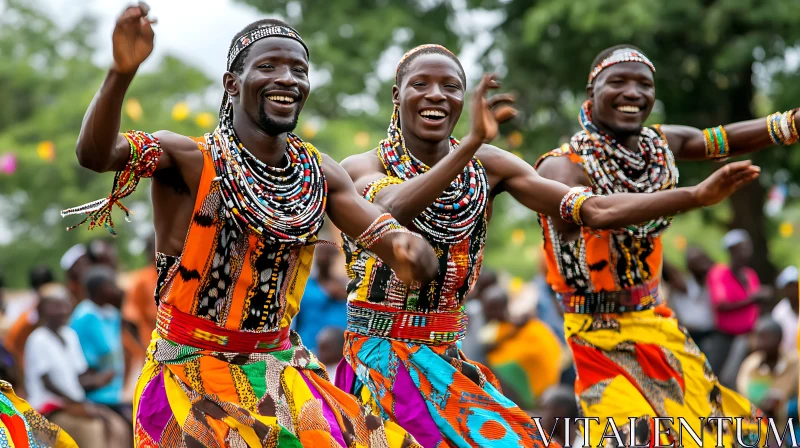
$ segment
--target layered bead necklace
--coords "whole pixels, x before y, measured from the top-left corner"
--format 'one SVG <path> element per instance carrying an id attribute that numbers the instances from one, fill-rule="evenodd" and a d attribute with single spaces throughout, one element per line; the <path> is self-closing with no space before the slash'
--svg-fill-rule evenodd
<path id="1" fill-rule="evenodd" d="M 635 151 L 627 148 L 611 136 L 600 130 L 591 120 L 592 106 L 591 100 L 587 100 L 583 105 L 580 112 L 580 121 L 583 131 L 574 135 L 571 140 L 571 145 L 582 158 L 584 167 L 596 194 L 631 193 L 648 193 L 675 188 L 678 181 L 678 172 L 673 155 L 662 135 L 657 130 L 645 127 L 641 130 L 638 147 Z M 671 225 L 672 217 L 662 217 L 651 221 L 637 225 L 627 226 L 624 230 L 635 238 L 655 237 L 661 234 Z"/>
<path id="2" fill-rule="evenodd" d="M 317 234 L 323 224 L 327 193 L 327 185 L 321 167 L 321 160 L 318 152 L 294 134 L 288 134 L 286 152 L 288 163 L 282 168 L 268 166 L 259 160 L 243 146 L 234 132 L 232 122 L 232 108 L 229 102 L 220 115 L 220 124 L 214 133 L 206 134 L 206 141 L 211 153 L 225 206 L 225 216 L 261 235 L 273 243 L 304 244 Z"/>
<path id="3" fill-rule="evenodd" d="M 473 158 L 459 175 L 453 180 L 445 191 L 413 221 L 418 230 L 438 242 L 447 243 L 456 243 L 468 237 L 479 220 L 485 213 L 488 202 L 488 179 L 484 168 L 477 158 Z M 395 106 L 388 130 L 388 138 L 381 141 L 377 151 L 387 173 L 403 180 L 408 180 L 431 169 L 407 150 L 399 124 L 399 107 Z M 460 143 L 454 138 L 450 136 L 450 152 L 455 151 Z"/>

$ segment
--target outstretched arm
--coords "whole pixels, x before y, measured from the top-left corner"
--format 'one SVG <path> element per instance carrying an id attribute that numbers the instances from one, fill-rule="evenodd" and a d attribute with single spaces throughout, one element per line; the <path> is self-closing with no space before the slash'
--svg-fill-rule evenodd
<path id="1" fill-rule="evenodd" d="M 381 210 L 358 194 L 352 182 L 342 167 L 327 155 L 323 155 L 322 165 L 328 187 L 327 213 L 334 225 L 355 240 L 366 231 L 382 214 Z M 438 272 L 438 261 L 430 245 L 423 239 L 406 231 L 388 233 L 377 241 L 370 249 L 392 268 L 398 278 L 406 284 L 416 281 L 425 282 L 434 278 Z"/>
<path id="2" fill-rule="evenodd" d="M 516 115 L 516 110 L 504 104 L 513 102 L 513 97 L 507 94 L 495 95 L 487 100 L 484 96 L 489 89 L 495 89 L 500 87 L 494 75 L 484 75 L 472 98 L 471 111 L 472 126 L 470 132 L 461 142 L 458 149 L 444 157 L 426 173 L 399 184 L 392 184 L 381 189 L 372 202 L 383 210 L 391 214 L 403 225 L 407 225 L 436 200 L 472 159 L 478 149 L 485 143 L 494 139 L 498 131 L 498 125 Z M 368 163 L 360 155 L 343 160 L 342 165 L 351 177 L 358 191 L 362 191 L 371 183 L 386 175 L 367 168 Z"/>
<path id="3" fill-rule="evenodd" d="M 771 118 L 767 117 L 740 122 L 709 129 L 707 134 L 702 130 L 688 126 L 668 125 L 661 126 L 662 131 L 666 137 L 675 157 L 682 160 L 702 160 L 710 158 L 729 157 L 755 152 L 776 145 L 776 141 L 791 144 L 793 139 L 788 136 L 797 135 L 796 126 L 792 127 L 792 122 L 798 119 L 798 111 L 792 111 L 787 114 Z M 718 154 L 721 147 L 724 154 Z M 768 122 L 774 126 L 768 127 Z"/>
<path id="4" fill-rule="evenodd" d="M 584 202 L 580 210 L 580 218 L 585 226 L 600 229 L 618 228 L 676 214 L 696 208 L 715 204 L 723 200 L 735 191 L 758 177 L 760 170 L 749 161 L 729 164 L 717 171 L 699 185 L 651 193 L 623 193 L 606 196 L 591 197 Z M 492 171 L 501 177 L 501 187 L 521 203 L 532 210 L 554 217 L 559 217 L 561 201 L 570 190 L 570 186 L 579 186 L 580 182 L 569 186 L 540 176 L 535 169 L 514 155 L 493 147 L 487 154 L 491 154 L 491 162 L 487 161 L 487 156 L 482 156 L 487 166 L 491 164 Z M 544 161 L 542 168 L 549 162 L 556 162 L 559 158 Z M 555 164 L 550 164 L 550 170 L 557 170 Z M 562 161 L 572 165 L 567 159 Z"/>

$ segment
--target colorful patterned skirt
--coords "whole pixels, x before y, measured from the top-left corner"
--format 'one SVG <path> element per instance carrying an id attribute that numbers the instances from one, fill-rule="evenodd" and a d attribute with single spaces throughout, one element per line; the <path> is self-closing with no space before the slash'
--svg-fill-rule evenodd
<path id="1" fill-rule="evenodd" d="M 496 379 L 485 366 L 466 359 L 455 344 L 432 346 L 364 336 L 350 332 L 346 332 L 345 358 L 337 371 L 336 384 L 343 390 L 353 393 L 372 412 L 407 429 L 421 445 L 427 448 L 492 446 L 490 447 L 544 447 L 534 423 L 528 415 L 503 395 Z"/>
<path id="2" fill-rule="evenodd" d="M 709 424 L 708 417 L 742 417 L 742 441 L 751 446 L 761 437 L 760 447 L 766 440 L 766 418 L 761 426 L 756 418 L 765 416 L 743 397 L 720 385 L 705 357 L 697 346 L 673 318 L 669 309 L 659 308 L 621 314 L 597 315 L 565 314 L 565 330 L 574 358 L 578 377 L 575 388 L 584 417 L 598 417 L 599 423 L 589 423 L 589 445 L 596 446 L 601 442 L 604 430 L 612 419 L 626 445 L 630 442 L 630 418 L 635 417 L 634 437 L 637 442 L 654 443 L 654 417 L 670 417 L 674 419 L 670 433 L 674 437 L 680 427 L 678 417 L 682 418 L 702 441 L 704 446 L 716 446 L 717 426 Z M 735 426 L 723 424 L 723 446 L 735 447 Z M 689 447 L 699 446 L 687 430 L 683 428 L 683 445 Z M 670 444 L 674 440 L 664 435 L 666 431 L 662 428 L 660 444 Z M 606 438 L 606 446 L 617 446 L 613 438 Z"/>
<path id="3" fill-rule="evenodd" d="M 324 370 L 314 356 L 304 347 L 296 333 L 290 334 L 292 348 L 267 353 L 249 354 L 210 352 L 164 340 L 155 334 L 148 350 L 148 359 L 137 385 L 134 401 L 134 417 L 135 446 L 140 447 L 300 447 L 304 446 L 337 447 L 419 447 L 408 433 L 398 426 L 368 413 L 356 400 L 330 383 Z"/>
<path id="4" fill-rule="evenodd" d="M 57 425 L 50 422 L 30 406 L 27 402 L 16 395 L 9 383 L 0 380 L 0 447 L 7 448 L 37 448 L 41 447 L 64 448 L 77 448 L 77 445 L 71 437 Z"/>

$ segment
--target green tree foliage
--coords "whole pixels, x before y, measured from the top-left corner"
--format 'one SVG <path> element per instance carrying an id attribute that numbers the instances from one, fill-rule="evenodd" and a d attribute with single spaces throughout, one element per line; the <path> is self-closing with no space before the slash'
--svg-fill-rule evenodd
<path id="1" fill-rule="evenodd" d="M 7 104 L 0 112 L 0 156 L 12 154 L 17 160 L 17 170 L 12 174 L 0 174 L 0 227 L 5 230 L 3 237 L 8 240 L 0 252 L 0 268 L 11 287 L 25 286 L 28 268 L 38 263 L 50 264 L 58 273 L 58 259 L 71 245 L 97 238 L 109 238 L 109 233 L 102 228 L 89 232 L 84 227 L 67 232 L 65 228 L 83 218 L 61 219 L 59 211 L 109 195 L 114 174 L 100 175 L 79 167 L 74 151 L 83 116 L 106 72 L 91 62 L 94 49 L 87 39 L 96 24 L 89 18 L 78 21 L 74 29 L 62 30 L 42 13 L 25 6 L 23 2 L 11 1 L 0 20 L 0 53 L 4 62 L 0 66 L 0 96 Z M 139 74 L 133 84 L 126 101 L 126 108 L 137 102 L 141 105 L 141 114 L 131 113 L 124 116 L 122 127 L 154 131 L 165 127 L 191 135 L 198 135 L 208 130 L 200 128 L 193 115 L 178 123 L 169 115 L 175 104 L 194 94 L 201 94 L 211 83 L 201 72 L 167 56 L 156 72 Z M 143 261 L 143 255 L 129 253 L 129 243 L 136 238 L 140 240 L 150 232 L 149 180 L 144 180 L 134 195 L 122 201 L 137 212 L 132 218 L 135 224 L 125 223 L 122 212 L 115 212 L 114 217 L 119 232 L 118 243 L 123 267 L 134 267 Z M 51 160 L 39 156 L 39 147 L 54 149 Z"/>

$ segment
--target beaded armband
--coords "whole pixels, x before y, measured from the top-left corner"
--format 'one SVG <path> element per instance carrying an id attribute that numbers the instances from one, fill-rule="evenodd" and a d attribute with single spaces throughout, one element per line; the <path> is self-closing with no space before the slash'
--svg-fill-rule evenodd
<path id="1" fill-rule="evenodd" d="M 800 139 L 795 122 L 796 109 L 781 113 L 776 112 L 768 116 L 766 120 L 768 132 L 771 140 L 774 144 L 784 146 L 793 144 Z"/>
<path id="2" fill-rule="evenodd" d="M 586 199 L 595 196 L 590 187 L 572 187 L 569 191 L 563 198 L 560 205 L 560 214 L 563 219 L 567 221 L 578 225 L 583 226 L 582 220 L 580 216 L 580 210 Z"/>
<path id="3" fill-rule="evenodd" d="M 413 233 L 401 225 L 390 214 L 386 213 L 378 217 L 355 241 L 356 244 L 368 250 L 372 248 L 379 240 L 388 234 L 400 232 L 403 233 Z"/>
<path id="4" fill-rule="evenodd" d="M 706 156 L 707 159 L 716 159 L 728 157 L 730 156 L 730 150 L 727 137 L 727 134 L 723 126 L 716 126 L 718 127 L 704 129 L 703 132 L 705 146 Z"/>
<path id="5" fill-rule="evenodd" d="M 403 180 L 399 178 L 391 176 L 387 176 L 377 180 L 371 183 L 365 188 L 363 196 L 370 202 L 373 202 L 377 194 L 384 188 L 391 185 L 402 184 Z"/>
<path id="6" fill-rule="evenodd" d="M 123 134 L 130 145 L 130 156 L 124 169 L 116 173 L 114 180 L 111 194 L 107 197 L 73 208 L 65 210 L 61 212 L 62 217 L 79 214 L 88 215 L 81 222 L 66 229 L 71 230 L 89 221 L 89 230 L 101 225 L 107 228 L 112 235 L 116 235 L 111 215 L 112 210 L 115 204 L 125 212 L 125 220 L 129 221 L 130 210 L 119 201 L 130 195 L 136 188 L 141 178 L 151 177 L 157 168 L 159 160 L 163 152 L 159 140 L 151 134 L 139 131 L 130 131 Z"/>

